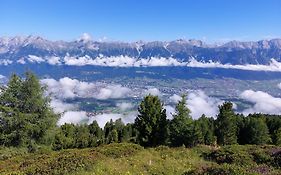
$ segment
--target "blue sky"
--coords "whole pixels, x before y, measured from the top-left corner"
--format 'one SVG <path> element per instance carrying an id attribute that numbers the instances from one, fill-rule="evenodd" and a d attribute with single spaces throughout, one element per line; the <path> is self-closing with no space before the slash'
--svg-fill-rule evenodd
<path id="1" fill-rule="evenodd" d="M 234 40 L 258 40 L 266 38 L 272 38 L 281 37 L 281 0 L 137 0 L 43 0 L 0 0 L 0 36 L 31 35 L 39 35 L 52 40 L 73 40 L 79 37 L 83 33 L 89 33 L 95 40 L 106 37 L 110 40 L 118 40 L 129 41 L 144 40 L 148 41 L 155 40 L 172 40 L 180 38 L 188 38 L 200 39 L 208 42 Z"/>

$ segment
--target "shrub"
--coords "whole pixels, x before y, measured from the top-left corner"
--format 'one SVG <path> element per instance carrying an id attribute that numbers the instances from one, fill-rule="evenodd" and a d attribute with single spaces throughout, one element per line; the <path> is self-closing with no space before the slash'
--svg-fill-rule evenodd
<path id="1" fill-rule="evenodd" d="M 206 158 L 210 160 L 214 161 L 219 164 L 227 163 L 228 164 L 234 164 L 238 165 L 243 166 L 251 165 L 255 163 L 253 160 L 253 156 L 247 152 L 248 151 L 242 148 L 244 147 L 238 146 L 227 146 L 217 150 L 213 151 L 209 154 L 206 155 Z"/>
<path id="2" fill-rule="evenodd" d="M 276 153 L 273 155 L 273 166 L 278 167 L 276 168 L 281 168 L 281 151 Z"/>
<path id="3" fill-rule="evenodd" d="M 145 149 L 139 145 L 134 144 L 122 143 L 112 143 L 114 144 L 105 145 L 97 148 L 96 150 L 102 154 L 108 157 L 115 158 L 125 157 L 132 156 L 139 151 Z"/>
<path id="4" fill-rule="evenodd" d="M 183 175 L 249 175 L 254 173 L 249 173 L 245 171 L 245 170 L 240 167 L 239 167 L 235 165 L 223 164 L 221 165 L 215 165 L 203 168 L 204 169 L 197 169 L 187 172 L 183 173 Z"/>

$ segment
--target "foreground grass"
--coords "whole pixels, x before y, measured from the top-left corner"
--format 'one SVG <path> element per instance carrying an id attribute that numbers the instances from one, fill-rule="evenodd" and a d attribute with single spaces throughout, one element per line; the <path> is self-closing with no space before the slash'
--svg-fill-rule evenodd
<path id="1" fill-rule="evenodd" d="M 162 146 L 161 147 L 145 149 L 139 145 L 125 143 L 106 145 L 97 148 L 77 149 L 64 150 L 55 152 L 55 151 L 42 150 L 35 153 L 27 153 L 24 149 L 0 148 L 0 174 L 83 174 L 87 175 L 94 174 L 160 174 L 183 174 L 190 175 L 213 174 L 217 174 L 221 175 L 226 174 L 270 174 L 274 175 L 281 174 L 281 148 L 274 146 L 237 146 L 239 145 L 223 147 L 219 149 L 205 146 L 200 146 L 190 149 L 182 147 L 178 148 L 170 148 Z"/>

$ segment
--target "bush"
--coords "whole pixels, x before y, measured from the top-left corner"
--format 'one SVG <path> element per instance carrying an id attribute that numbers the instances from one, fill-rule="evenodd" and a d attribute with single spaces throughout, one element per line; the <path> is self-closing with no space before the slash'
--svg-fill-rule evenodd
<path id="1" fill-rule="evenodd" d="M 114 144 L 105 145 L 97 148 L 96 150 L 102 154 L 108 157 L 115 158 L 125 157 L 132 156 L 139 151 L 144 149 L 144 148 L 140 146 L 135 144 L 121 143 L 112 143 Z"/>
<path id="2" fill-rule="evenodd" d="M 43 175 L 52 174 L 67 174 L 91 169 L 91 168 L 99 156 L 98 154 L 94 154 L 88 151 L 83 152 L 79 150 L 71 150 L 67 151 L 63 151 L 50 154 L 38 154 L 40 155 L 35 154 L 31 154 L 29 159 L 23 161 L 20 165 L 20 169 L 27 174 L 39 174 Z M 33 157 L 32 159 L 30 158 Z"/>
<path id="3" fill-rule="evenodd" d="M 266 152 L 263 150 L 258 150 L 252 153 L 254 160 L 257 164 L 265 164 L 270 165 L 273 160 L 273 159 L 270 154 Z"/>
<path id="4" fill-rule="evenodd" d="M 278 167 L 276 168 L 281 168 L 281 151 L 276 153 L 273 155 L 273 166 Z"/>
<path id="5" fill-rule="evenodd" d="M 225 163 L 230 164 L 234 164 L 238 165 L 243 166 L 251 165 L 255 163 L 253 160 L 253 156 L 246 151 L 248 150 L 243 149 L 243 147 L 237 145 L 235 146 L 227 146 L 222 148 L 218 150 L 213 151 L 209 154 L 206 155 L 206 158 L 210 160 L 214 161 L 219 164 L 223 164 Z"/>
<path id="6" fill-rule="evenodd" d="M 223 165 L 215 165 L 203 168 L 204 169 L 198 169 L 183 173 L 183 175 L 249 175 L 254 173 L 249 173 L 245 171 L 245 170 L 240 167 L 233 165 L 225 164 L 221 164 Z"/>

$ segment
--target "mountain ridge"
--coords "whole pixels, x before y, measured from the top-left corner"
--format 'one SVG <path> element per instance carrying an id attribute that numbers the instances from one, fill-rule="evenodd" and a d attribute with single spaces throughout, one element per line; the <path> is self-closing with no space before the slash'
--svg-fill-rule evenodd
<path id="1" fill-rule="evenodd" d="M 93 41 L 95 40 L 81 38 L 74 41 L 64 41 L 60 40 L 56 41 L 51 41 L 39 36 L 33 36 L 31 35 L 26 37 L 21 36 L 11 37 L 0 37 L 0 60 L 10 60 L 16 62 L 21 59 L 29 57 L 29 55 L 34 55 L 38 57 L 58 57 L 62 58 L 66 56 L 77 57 L 82 57 L 87 56 L 93 59 L 95 59 L 101 56 L 106 57 L 116 57 L 120 56 L 129 57 L 136 59 L 150 59 L 154 57 L 159 58 L 172 58 L 180 62 L 187 62 L 192 58 L 201 62 L 207 62 L 211 61 L 226 64 L 244 65 L 247 64 L 261 64 L 266 65 L 270 64 L 272 57 L 277 61 L 281 61 L 281 39 L 277 39 L 253 41 L 232 41 L 219 45 L 214 45 L 208 44 L 200 40 L 190 39 L 189 40 L 181 39 L 170 41 L 152 41 L 148 42 L 142 41 L 133 42 L 107 41 Z"/>

